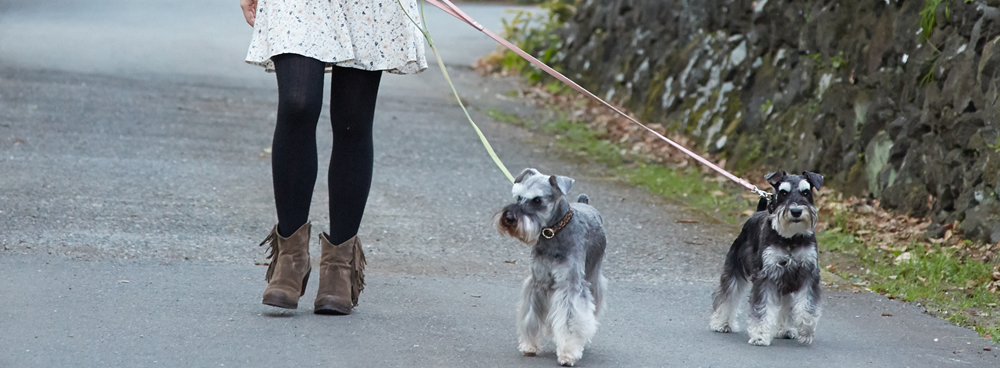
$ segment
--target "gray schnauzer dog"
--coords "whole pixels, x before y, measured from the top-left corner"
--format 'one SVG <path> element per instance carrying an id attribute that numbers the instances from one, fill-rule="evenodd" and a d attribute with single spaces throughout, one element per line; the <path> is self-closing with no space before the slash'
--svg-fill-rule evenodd
<path id="1" fill-rule="evenodd" d="M 750 305 L 749 344 L 762 346 L 770 345 L 773 338 L 797 339 L 800 343 L 811 344 L 821 311 L 820 271 L 817 258 L 817 240 L 814 232 L 818 219 L 813 197 L 813 189 L 819 189 L 823 182 L 823 176 L 807 171 L 800 175 L 789 175 L 782 170 L 764 176 L 775 189 L 777 195 L 768 203 L 762 198 L 755 214 L 748 219 L 727 253 L 718 289 L 714 292 L 713 310 L 710 323 L 712 331 L 727 333 L 737 329 L 741 304 L 749 292 Z"/>
<path id="2" fill-rule="evenodd" d="M 519 350 L 526 356 L 535 356 L 549 340 L 555 343 L 558 362 L 564 366 L 573 366 L 582 356 L 585 344 L 589 343 L 598 326 L 597 319 L 605 308 L 606 279 L 601 275 L 601 267 L 606 245 L 606 239 L 599 212 L 588 204 L 588 196 L 580 194 L 577 203 L 570 203 L 565 197 L 575 181 L 569 177 L 544 175 L 534 169 L 524 169 L 515 180 L 512 191 L 515 202 L 505 207 L 493 217 L 494 225 L 501 234 L 516 238 L 532 247 L 530 266 L 532 274 L 525 280 L 518 311 Z"/>

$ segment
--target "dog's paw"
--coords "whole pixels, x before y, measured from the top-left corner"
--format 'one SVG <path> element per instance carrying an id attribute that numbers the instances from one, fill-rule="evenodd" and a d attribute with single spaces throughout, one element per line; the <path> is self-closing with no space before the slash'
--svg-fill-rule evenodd
<path id="1" fill-rule="evenodd" d="M 814 337 L 812 331 L 799 331 L 798 335 L 796 338 L 799 343 L 807 345 L 812 344 Z"/>
<path id="2" fill-rule="evenodd" d="M 560 365 L 566 367 L 570 367 L 574 366 L 577 360 L 575 357 L 569 356 L 560 355 L 558 358 L 558 361 Z"/>
<path id="3" fill-rule="evenodd" d="M 797 339 L 798 337 L 797 331 L 791 329 L 787 329 L 787 330 L 780 331 L 775 337 L 777 338 L 784 339 Z"/>
<path id="4" fill-rule="evenodd" d="M 556 351 L 559 364 L 563 366 L 572 366 L 583 357 L 583 347 L 582 340 L 576 340 L 578 341 L 563 342 L 562 344 L 558 344 Z"/>
<path id="5" fill-rule="evenodd" d="M 539 351 L 538 347 L 529 344 L 523 343 L 521 343 L 518 348 L 518 349 L 524 356 L 528 356 L 531 357 L 536 356 Z"/>
<path id="6" fill-rule="evenodd" d="M 771 340 L 766 338 L 760 337 L 752 337 L 748 342 L 749 344 L 757 346 L 768 346 L 771 344 Z"/>
<path id="7" fill-rule="evenodd" d="M 720 326 L 711 326 L 711 328 L 714 332 L 725 333 L 729 333 L 733 332 L 733 330 L 730 325 L 727 323 Z"/>

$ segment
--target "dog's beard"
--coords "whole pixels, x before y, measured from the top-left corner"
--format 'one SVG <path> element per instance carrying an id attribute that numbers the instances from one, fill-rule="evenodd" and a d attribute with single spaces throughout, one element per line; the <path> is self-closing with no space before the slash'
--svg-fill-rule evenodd
<path id="1" fill-rule="evenodd" d="M 817 221 L 817 214 L 815 208 L 811 206 L 800 206 L 803 210 L 802 214 L 797 218 L 791 215 L 790 210 L 790 206 L 782 206 L 777 208 L 772 216 L 771 226 L 781 236 L 785 238 L 791 238 L 798 234 L 809 235 L 813 234 Z"/>
<path id="2" fill-rule="evenodd" d="M 533 246 L 537 243 L 541 231 L 541 227 L 535 219 L 528 215 L 515 215 L 516 220 L 516 224 L 509 224 L 506 219 L 507 209 L 494 214 L 493 221 L 495 227 L 501 235 L 509 236 L 517 239 L 528 245 Z"/>

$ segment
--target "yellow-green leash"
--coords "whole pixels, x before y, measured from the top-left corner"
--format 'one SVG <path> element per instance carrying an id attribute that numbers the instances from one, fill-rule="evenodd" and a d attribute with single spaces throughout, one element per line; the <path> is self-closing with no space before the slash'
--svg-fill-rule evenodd
<path id="1" fill-rule="evenodd" d="M 465 115 L 477 134 L 484 147 L 497 166 L 512 184 L 514 182 L 514 178 L 499 158 L 484 135 L 479 128 L 474 122 L 462 101 L 453 83 L 452 82 L 441 57 L 433 42 L 426 25 L 426 19 L 423 8 L 423 2 L 418 0 L 418 4 L 420 11 L 421 19 L 423 23 L 422 27 L 410 16 L 401 2 L 401 0 L 397 0 L 397 2 L 404 13 L 424 36 L 433 52 L 443 75 Z"/>

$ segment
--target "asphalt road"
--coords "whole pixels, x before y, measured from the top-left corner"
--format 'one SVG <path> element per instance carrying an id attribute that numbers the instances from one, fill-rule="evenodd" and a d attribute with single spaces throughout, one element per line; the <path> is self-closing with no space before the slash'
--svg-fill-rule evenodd
<path id="1" fill-rule="evenodd" d="M 268 151 L 277 99 L 273 76 L 242 62 L 251 35 L 234 0 L 115 0 L 88 2 L 61 0 L 0 0 L 0 281 L 0 367 L 291 366 L 328 365 L 434 367 L 501 366 L 556 366 L 552 352 L 530 359 L 517 353 L 513 317 L 520 281 L 527 273 L 528 248 L 491 230 L 489 217 L 508 201 L 510 186 L 485 154 L 436 68 L 416 76 L 384 76 L 377 113 L 375 178 L 361 233 L 369 261 L 368 286 L 355 313 L 344 318 L 312 315 L 315 279 L 295 312 L 261 306 L 264 250 L 256 246 L 274 223 Z M 715 334 L 708 329 L 711 289 L 736 228 L 616 180 L 606 169 L 550 145 L 551 137 L 490 120 L 481 113 L 493 108 L 529 117 L 541 115 L 530 103 L 503 96 L 517 81 L 479 77 L 464 67 L 494 47 L 492 41 L 432 7 L 427 20 L 461 93 L 502 159 L 514 172 L 528 166 L 576 178 L 575 193 L 586 192 L 605 218 L 610 241 L 604 270 L 610 281 L 609 310 L 579 366 L 774 367 L 1000 367 L 999 347 L 970 331 L 924 314 L 919 307 L 864 293 L 827 292 L 815 343 L 809 347 L 782 340 L 767 348 L 748 346 L 745 334 Z M 321 165 L 311 218 L 318 233 L 327 227 L 325 165 Z M 489 28 L 498 30 L 505 6 L 465 4 L 465 9 Z M 323 162 L 329 159 L 329 126 L 321 123 L 318 143 Z"/>

